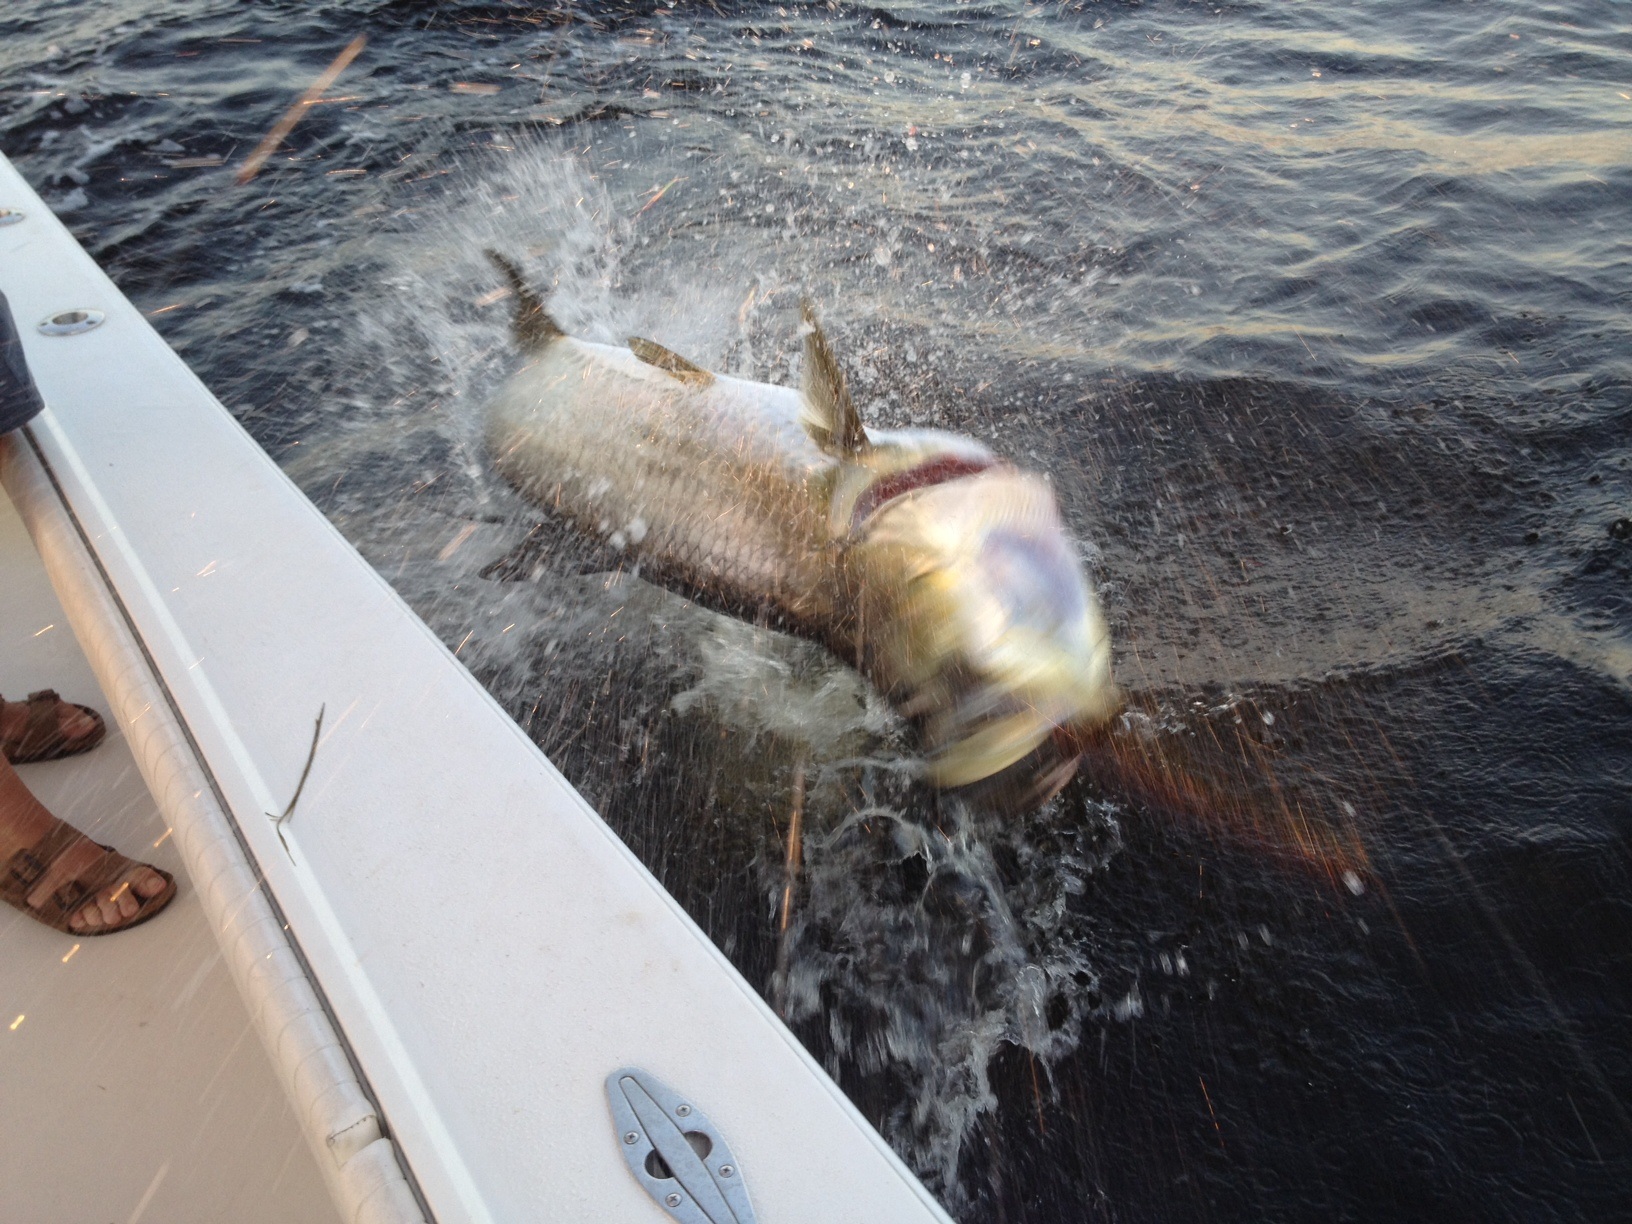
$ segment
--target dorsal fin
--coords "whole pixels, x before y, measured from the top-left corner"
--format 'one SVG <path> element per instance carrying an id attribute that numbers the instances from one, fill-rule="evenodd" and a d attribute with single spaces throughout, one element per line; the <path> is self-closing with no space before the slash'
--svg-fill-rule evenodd
<path id="1" fill-rule="evenodd" d="M 640 337 L 630 337 L 627 341 L 629 349 L 641 361 L 662 370 L 683 383 L 697 387 L 707 386 L 714 381 L 714 375 L 656 342 Z"/>
<path id="2" fill-rule="evenodd" d="M 506 278 L 517 303 L 512 326 L 513 334 L 518 344 L 524 351 L 537 352 L 565 333 L 547 312 L 539 296 L 528 284 L 514 262 L 491 248 L 484 253 Z"/>
<path id="3" fill-rule="evenodd" d="M 801 302 L 801 330 L 805 339 L 802 381 L 804 404 L 803 423 L 813 439 L 826 451 L 843 455 L 857 454 L 867 449 L 869 444 L 862 422 L 847 389 L 844 377 L 830 345 L 817 320 L 811 303 L 806 299 Z"/>

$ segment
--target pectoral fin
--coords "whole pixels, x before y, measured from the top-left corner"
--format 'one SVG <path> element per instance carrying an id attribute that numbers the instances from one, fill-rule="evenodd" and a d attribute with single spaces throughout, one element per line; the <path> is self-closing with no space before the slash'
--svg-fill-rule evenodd
<path id="1" fill-rule="evenodd" d="M 802 332 L 805 338 L 802 385 L 804 403 L 803 422 L 810 435 L 825 451 L 841 454 L 857 454 L 867 449 L 869 445 L 863 424 L 847 389 L 844 376 L 809 301 L 801 302 Z"/>
<path id="2" fill-rule="evenodd" d="M 639 337 L 630 337 L 627 342 L 632 353 L 641 361 L 664 371 L 681 382 L 697 387 L 705 387 L 714 381 L 714 375 L 668 349 L 650 340 Z"/>
<path id="3" fill-rule="evenodd" d="M 524 351 L 537 352 L 565 333 L 544 308 L 542 301 L 527 282 L 514 262 L 490 248 L 485 253 L 489 259 L 505 276 L 517 304 L 513 321 L 513 333 L 518 344 Z"/>

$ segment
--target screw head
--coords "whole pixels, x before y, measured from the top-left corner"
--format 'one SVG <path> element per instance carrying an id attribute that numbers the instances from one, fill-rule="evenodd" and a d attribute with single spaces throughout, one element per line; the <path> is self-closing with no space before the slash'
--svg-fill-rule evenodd
<path id="1" fill-rule="evenodd" d="M 631 1130 L 623 1135 L 623 1141 L 628 1145 L 634 1145 L 639 1141 L 640 1137 L 639 1132 Z"/>
<path id="2" fill-rule="evenodd" d="M 719 1167 L 718 1173 L 723 1177 L 731 1177 L 735 1172 L 733 1164 L 724 1164 Z"/>
<path id="3" fill-rule="evenodd" d="M 678 1116 L 685 1117 L 691 1115 L 692 1109 L 688 1104 L 681 1104 L 677 1106 L 675 1111 Z"/>
<path id="4" fill-rule="evenodd" d="M 679 1193 L 669 1193 L 665 1199 L 665 1203 L 672 1208 L 676 1208 L 681 1205 L 683 1198 Z"/>

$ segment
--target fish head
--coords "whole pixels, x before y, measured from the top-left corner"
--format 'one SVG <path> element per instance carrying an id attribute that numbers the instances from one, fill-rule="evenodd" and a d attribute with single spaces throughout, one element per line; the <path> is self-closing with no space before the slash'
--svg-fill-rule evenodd
<path id="1" fill-rule="evenodd" d="M 922 462 L 917 471 L 939 462 L 946 477 L 913 484 L 896 469 L 881 477 L 855 503 L 848 562 L 857 597 L 859 655 L 869 675 L 919 727 L 931 783 L 944 790 L 969 788 L 1011 810 L 1033 805 L 1055 793 L 1074 774 L 1082 738 L 1107 722 L 1121 706 L 1121 695 L 1112 677 L 1110 639 L 1103 611 L 1067 532 L 1051 488 L 1044 479 L 991 459 L 982 467 L 966 449 Z M 877 488 L 896 495 L 879 500 Z"/>

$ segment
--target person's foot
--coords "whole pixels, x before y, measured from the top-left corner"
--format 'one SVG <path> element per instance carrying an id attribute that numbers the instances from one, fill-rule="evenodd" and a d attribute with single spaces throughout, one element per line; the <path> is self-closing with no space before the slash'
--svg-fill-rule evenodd
<path id="1" fill-rule="evenodd" d="M 155 870 L 142 863 L 126 860 L 130 864 L 113 884 L 106 885 L 89 898 L 68 917 L 68 925 L 74 933 L 91 934 L 127 923 L 139 914 L 142 902 L 160 896 L 169 886 L 169 882 Z M 58 890 L 78 880 L 91 877 L 107 860 L 116 860 L 121 857 L 81 835 L 76 843 L 57 857 L 41 880 L 28 894 L 27 903 L 34 910 L 42 913 Z"/>
<path id="2" fill-rule="evenodd" d="M 0 757 L 0 897 L 42 921 L 76 934 L 95 935 L 129 924 L 149 908 L 154 912 L 163 905 L 149 905 L 173 889 L 173 882 L 154 868 L 109 851 L 55 817 L 32 795 L 9 763 Z"/>
<path id="3" fill-rule="evenodd" d="M 56 697 L 55 693 L 47 690 L 48 709 L 44 717 L 38 711 L 42 703 L 33 696 L 27 701 L 0 701 L 0 745 L 4 745 L 4 754 L 15 763 L 74 754 L 101 741 L 104 725 L 99 717 L 83 707 Z M 43 757 L 40 750 L 46 747 L 50 749 Z M 54 724 L 55 736 L 50 733 Z"/>

